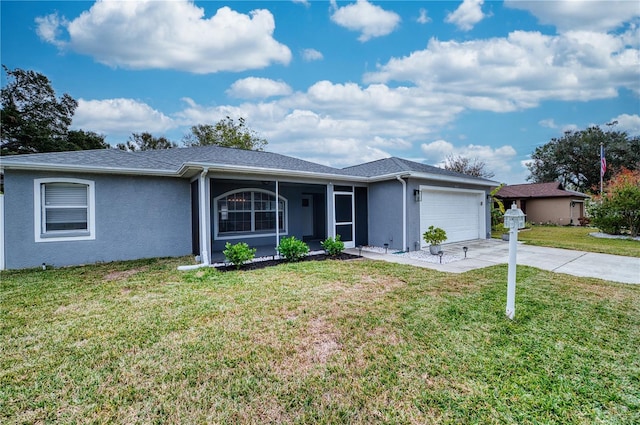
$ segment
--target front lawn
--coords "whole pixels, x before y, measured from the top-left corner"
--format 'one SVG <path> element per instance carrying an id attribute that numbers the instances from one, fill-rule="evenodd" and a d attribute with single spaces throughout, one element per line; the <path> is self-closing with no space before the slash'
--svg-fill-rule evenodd
<path id="1" fill-rule="evenodd" d="M 365 260 L 308 262 L 250 271 L 221 273 L 209 268 L 179 273 L 175 268 L 187 259 L 130 262 L 52 270 L 5 271 L 1 273 L 0 345 L 0 423 L 331 423 L 493 423 L 544 424 L 640 423 L 640 287 L 558 274 L 519 266 L 515 322 L 504 319 L 507 266 L 496 266 L 459 275 L 395 264 Z"/>
<path id="2" fill-rule="evenodd" d="M 602 253 L 634 257 L 640 257 L 640 241 L 625 239 L 615 239 L 599 238 L 590 236 L 590 233 L 598 232 L 598 230 L 590 227 L 566 226 L 555 226 L 535 225 L 528 229 L 520 231 L 518 235 L 519 240 L 531 245 L 543 246 L 578 250 L 582 251 Z M 499 231 L 492 232 L 492 236 L 496 238 L 500 238 L 503 232 L 501 228 Z"/>

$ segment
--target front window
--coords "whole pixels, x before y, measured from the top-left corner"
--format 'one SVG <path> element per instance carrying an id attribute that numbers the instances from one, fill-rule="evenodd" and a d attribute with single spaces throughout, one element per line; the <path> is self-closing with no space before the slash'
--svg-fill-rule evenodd
<path id="1" fill-rule="evenodd" d="M 35 181 L 35 225 L 36 241 L 40 242 L 79 239 L 95 239 L 94 212 L 94 187 L 93 182 L 75 179 L 40 179 Z"/>
<path id="2" fill-rule="evenodd" d="M 230 235 L 238 233 L 274 233 L 276 228 L 276 198 L 274 193 L 262 190 L 255 189 L 235 191 L 225 194 L 217 198 L 215 207 L 217 216 L 218 235 Z M 286 229 L 286 199 L 280 197 L 277 206 L 279 232 L 285 233 Z"/>

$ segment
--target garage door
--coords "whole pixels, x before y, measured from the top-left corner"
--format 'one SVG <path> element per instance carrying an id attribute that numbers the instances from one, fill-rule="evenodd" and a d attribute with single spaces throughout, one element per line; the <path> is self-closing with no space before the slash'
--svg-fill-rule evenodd
<path id="1" fill-rule="evenodd" d="M 481 238 L 485 238 L 484 192 L 460 190 L 427 189 L 423 188 L 422 193 L 422 201 L 420 205 L 420 231 L 422 235 L 430 225 L 443 228 L 447 234 L 447 243 L 464 241 Z"/>

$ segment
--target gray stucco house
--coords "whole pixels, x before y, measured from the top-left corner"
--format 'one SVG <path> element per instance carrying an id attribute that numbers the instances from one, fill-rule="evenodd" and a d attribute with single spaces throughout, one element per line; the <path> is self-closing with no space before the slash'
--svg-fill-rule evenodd
<path id="1" fill-rule="evenodd" d="M 272 255 L 280 237 L 292 235 L 316 245 L 327 237 L 339 234 L 347 247 L 388 244 L 392 250 L 416 250 L 426 245 L 420 235 L 432 224 L 446 229 L 450 242 L 490 238 L 490 204 L 487 200 L 488 193 L 497 183 L 398 158 L 389 158 L 342 169 L 334 168 L 274 153 L 232 149 L 210 146 L 139 152 L 127 152 L 115 149 L 20 155 L 0 158 L 0 167 L 4 175 L 3 211 L 0 229 L 0 268 L 17 269 L 46 265 L 61 266 L 165 256 L 197 255 L 204 265 L 221 259 L 225 243 L 244 241 L 263 252 Z"/>

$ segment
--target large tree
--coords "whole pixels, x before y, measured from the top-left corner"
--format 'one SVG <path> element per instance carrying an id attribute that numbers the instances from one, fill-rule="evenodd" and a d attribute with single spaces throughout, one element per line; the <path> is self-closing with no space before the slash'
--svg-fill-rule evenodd
<path id="1" fill-rule="evenodd" d="M 451 154 L 446 157 L 444 166 L 446 170 L 453 171 L 476 177 L 488 178 L 489 179 L 495 176 L 494 172 L 487 170 L 485 161 L 481 161 L 477 158 L 469 158 L 459 155 L 455 155 Z"/>
<path id="2" fill-rule="evenodd" d="M 206 124 L 201 124 L 191 127 L 191 133 L 185 135 L 183 141 L 186 146 L 205 146 L 212 145 L 249 150 L 254 150 L 261 151 L 269 143 L 254 131 L 248 128 L 244 118 L 240 117 L 237 123 L 228 116 L 214 125 Z"/>
<path id="3" fill-rule="evenodd" d="M 11 70 L 3 65 L 3 69 L 6 73 L 8 82 L 1 90 L 1 107 L 0 116 L 1 126 L 0 151 L 2 155 L 58 151 L 67 150 L 67 142 L 68 128 L 72 121 L 72 117 L 77 106 L 77 102 L 67 93 L 58 98 L 48 78 L 44 75 L 33 71 L 19 69 Z"/>
<path id="4" fill-rule="evenodd" d="M 67 150 L 78 150 L 101 149 L 106 149 L 111 147 L 105 140 L 105 136 L 90 131 L 78 130 L 69 130 L 67 136 Z"/>
<path id="5" fill-rule="evenodd" d="M 560 138 L 554 138 L 544 145 L 537 147 L 532 155 L 532 161 L 527 165 L 530 172 L 528 180 L 536 183 L 558 181 L 568 188 L 584 192 L 594 190 L 599 186 L 600 178 L 600 143 L 604 145 L 607 168 L 604 178 L 605 182 L 613 175 L 619 172 L 623 167 L 632 170 L 640 169 L 640 137 L 630 137 L 626 132 L 612 130 L 615 122 L 610 124 L 606 131 L 597 126 L 590 127 L 586 130 L 568 131 Z"/>
<path id="6" fill-rule="evenodd" d="M 178 147 L 175 143 L 170 141 L 164 137 L 156 137 L 147 131 L 142 133 L 132 133 L 132 135 L 126 143 L 120 143 L 115 146 L 119 149 L 129 151 L 140 151 L 164 149 L 168 149 Z"/>

